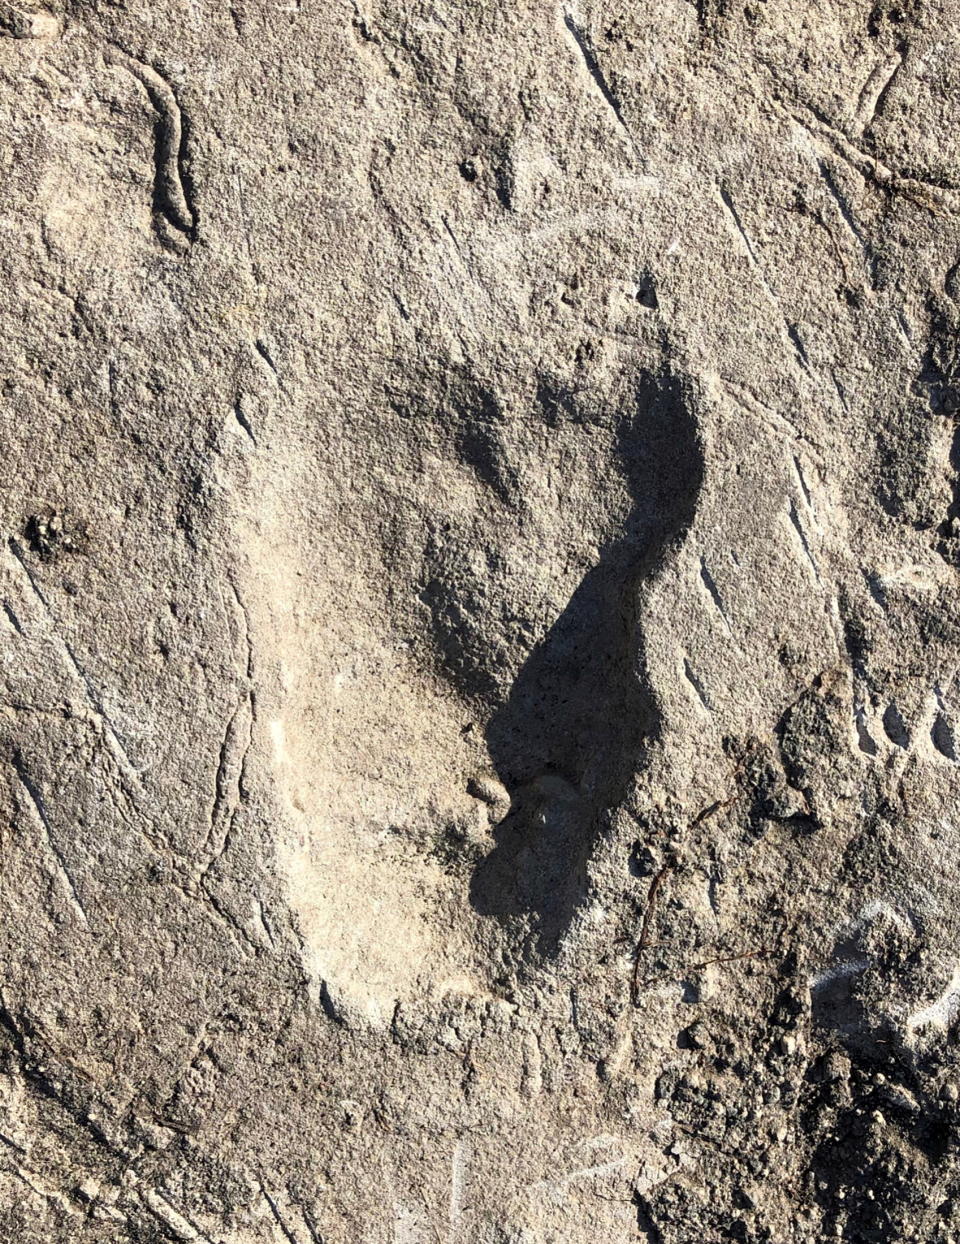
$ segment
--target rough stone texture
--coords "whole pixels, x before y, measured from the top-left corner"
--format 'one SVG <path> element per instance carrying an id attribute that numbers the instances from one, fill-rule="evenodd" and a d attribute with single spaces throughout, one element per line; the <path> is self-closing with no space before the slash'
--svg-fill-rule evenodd
<path id="1" fill-rule="evenodd" d="M 960 844 L 957 715 L 960 702 L 960 273 L 960 5 L 951 0 L 580 1 L 288 0 L 71 0 L 42 9 L 0 0 L 0 416 L 3 438 L 0 658 L 0 1240 L 43 1244 L 550 1244 L 585 1241 L 947 1241 L 960 1237 Z"/>

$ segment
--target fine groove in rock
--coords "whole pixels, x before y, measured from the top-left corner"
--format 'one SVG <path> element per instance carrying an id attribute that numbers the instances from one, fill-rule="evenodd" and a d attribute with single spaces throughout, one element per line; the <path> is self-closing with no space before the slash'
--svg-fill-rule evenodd
<path id="1" fill-rule="evenodd" d="M 569 11 L 564 10 L 564 24 L 580 53 L 587 71 L 611 110 L 617 122 L 633 143 L 633 137 L 624 117 L 620 101 L 611 88 L 601 67 L 595 51 L 587 35 Z"/>
<path id="2" fill-rule="evenodd" d="M 89 924 L 89 920 L 78 885 L 59 845 L 49 818 L 42 793 L 30 775 L 23 759 L 19 752 L 15 751 L 11 758 L 11 762 L 31 806 L 42 829 L 46 843 L 65 884 L 69 900 L 81 922 L 85 926 Z"/>
<path id="3" fill-rule="evenodd" d="M 175 93 L 169 82 L 152 66 L 128 53 L 116 44 L 107 49 L 107 62 L 124 67 L 142 84 L 156 113 L 154 203 L 155 213 L 190 244 L 197 240 L 198 219 L 186 164 L 188 122 Z"/>

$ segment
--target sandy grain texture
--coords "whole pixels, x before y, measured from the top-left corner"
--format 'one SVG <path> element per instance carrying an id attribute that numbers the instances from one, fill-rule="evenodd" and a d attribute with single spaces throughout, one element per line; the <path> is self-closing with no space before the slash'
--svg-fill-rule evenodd
<path id="1" fill-rule="evenodd" d="M 960 6 L 953 0 L 579 1 L 211 0 L 0 0 L 0 887 L 0 1241 L 4 1244 L 646 1244 L 950 1241 L 960 1238 L 960 438 Z"/>

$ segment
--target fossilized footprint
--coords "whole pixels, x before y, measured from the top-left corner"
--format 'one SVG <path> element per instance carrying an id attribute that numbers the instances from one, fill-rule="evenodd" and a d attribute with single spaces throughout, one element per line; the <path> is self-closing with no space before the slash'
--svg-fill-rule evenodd
<path id="1" fill-rule="evenodd" d="M 387 1019 L 397 999 L 446 989 L 485 990 L 504 920 L 511 938 L 533 935 L 540 951 L 555 947 L 582 895 L 585 867 L 605 809 L 617 803 L 659 718 L 642 666 L 643 584 L 692 517 L 704 469 L 688 393 L 668 371 L 625 377 L 606 401 L 587 403 L 538 381 L 527 408 L 517 408 L 466 373 L 448 371 L 398 382 L 378 432 L 380 460 L 372 465 L 354 445 L 306 523 L 290 516 L 289 492 L 305 487 L 309 465 L 291 456 L 273 482 L 250 556 L 282 687 L 272 728 L 273 754 L 291 828 L 279 847 L 281 862 L 321 1001 L 335 1014 Z"/>

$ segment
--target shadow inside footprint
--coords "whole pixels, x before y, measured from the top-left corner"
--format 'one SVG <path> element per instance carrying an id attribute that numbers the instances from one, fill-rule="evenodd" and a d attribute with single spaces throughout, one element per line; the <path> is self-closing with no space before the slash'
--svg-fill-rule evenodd
<path id="1" fill-rule="evenodd" d="M 582 581 L 562 613 L 519 670 L 505 703 L 494 713 L 485 733 L 491 759 L 511 798 L 510 810 L 495 831 L 495 846 L 473 872 L 470 896 L 476 911 L 503 919 L 530 916 L 542 951 L 552 953 L 586 892 L 588 863 L 605 812 L 623 799 L 646 741 L 654 736 L 660 723 L 656 703 L 645 676 L 640 621 L 641 587 L 692 520 L 705 468 L 687 392 L 674 376 L 646 374 L 635 391 L 631 407 L 620 413 L 616 441 L 620 466 L 633 504 L 620 536 L 603 547 L 598 563 Z"/>

